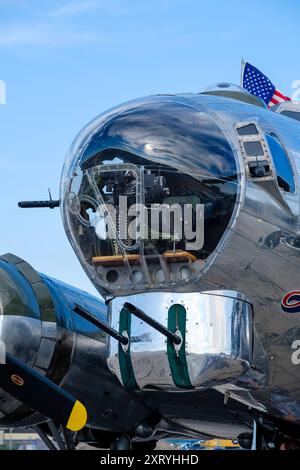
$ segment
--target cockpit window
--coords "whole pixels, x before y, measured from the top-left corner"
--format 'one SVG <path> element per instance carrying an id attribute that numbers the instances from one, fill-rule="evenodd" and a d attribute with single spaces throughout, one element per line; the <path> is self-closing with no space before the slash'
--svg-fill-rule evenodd
<path id="1" fill-rule="evenodd" d="M 242 136 L 254 135 L 258 135 L 258 131 L 257 128 L 254 123 L 250 123 L 243 126 L 238 127 L 237 130 L 238 134 Z"/>
<path id="2" fill-rule="evenodd" d="M 277 179 L 279 187 L 284 191 L 294 193 L 295 191 L 295 183 L 294 178 L 293 171 L 286 152 L 276 135 L 272 133 L 267 133 L 266 137 L 273 159 L 277 174 Z"/>
<path id="3" fill-rule="evenodd" d="M 300 112 L 298 111 L 288 110 L 284 110 L 279 114 L 281 114 L 296 120 L 299 121 L 300 121 Z"/>
<path id="4" fill-rule="evenodd" d="M 263 156 L 264 154 L 264 152 L 261 144 L 260 141 L 251 141 L 247 142 L 248 141 L 244 142 L 244 148 L 247 155 L 248 156 L 250 157 L 255 156 L 253 157 Z"/>

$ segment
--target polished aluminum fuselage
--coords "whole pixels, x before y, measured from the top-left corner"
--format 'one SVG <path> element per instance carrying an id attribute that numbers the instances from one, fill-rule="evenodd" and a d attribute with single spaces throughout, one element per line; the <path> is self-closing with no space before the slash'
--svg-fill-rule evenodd
<path id="1" fill-rule="evenodd" d="M 258 402 L 268 410 L 291 420 L 300 422 L 300 366 L 292 363 L 293 342 L 300 339 L 300 314 L 285 313 L 281 308 L 282 297 L 288 292 L 300 289 L 300 253 L 296 246 L 288 242 L 289 239 L 296 239 L 300 223 L 300 125 L 297 121 L 268 110 L 227 99 L 220 100 L 213 97 L 201 97 L 201 102 L 222 121 L 232 138 L 241 172 L 240 180 L 241 194 L 237 216 L 228 235 L 210 267 L 199 281 L 200 290 L 227 289 L 239 291 L 249 298 L 253 306 L 255 326 L 263 345 L 267 360 L 266 380 L 260 384 L 254 382 L 252 377 L 243 376 L 238 387 L 230 392 L 249 403 Z M 259 180 L 254 182 L 248 179 L 245 173 L 245 165 L 240 153 L 238 139 L 234 130 L 236 123 L 250 120 L 256 121 L 264 132 L 275 132 L 287 151 L 295 176 L 296 190 L 294 194 L 279 191 L 275 177 L 270 186 Z"/>
<path id="2" fill-rule="evenodd" d="M 225 297 L 230 290 L 247 296 L 253 308 L 253 331 L 258 334 L 257 350 L 252 351 L 263 367 L 253 367 L 236 378 L 216 386 L 217 390 L 250 406 L 300 424 L 300 365 L 292 363 L 293 343 L 300 338 L 300 314 L 285 313 L 282 309 L 281 302 L 286 293 L 300 289 L 300 251 L 294 243 L 299 235 L 300 225 L 300 125 L 297 121 L 263 108 L 228 98 L 200 94 L 165 97 L 157 97 L 153 99 L 174 100 L 193 107 L 211 116 L 226 135 L 234 151 L 238 169 L 238 195 L 235 212 L 228 228 L 215 251 L 209 258 L 201 276 L 195 281 L 179 288 L 174 289 L 174 296 L 194 292 L 211 294 L 222 291 Z M 239 136 L 236 130 L 236 125 L 249 122 L 256 122 L 263 136 L 265 132 L 274 132 L 280 140 L 288 155 L 293 169 L 296 189 L 295 193 L 284 192 L 278 187 L 274 163 L 272 176 L 268 178 L 251 178 L 247 170 Z M 117 370 L 119 366 L 113 364 L 116 352 L 112 346 L 109 360 L 113 370 Z M 144 292 L 142 304 L 151 306 L 151 295 Z M 157 349 L 157 343 L 144 350 L 145 356 Z M 114 305 L 120 303 L 117 298 L 112 304 L 112 321 L 115 326 Z M 161 290 L 162 300 L 171 295 L 172 291 Z M 137 344 L 132 360 L 137 361 Z M 157 377 L 158 382 L 164 379 Z"/>
<path id="3" fill-rule="evenodd" d="M 286 293 L 300 288 L 300 250 L 286 240 L 296 238 L 300 228 L 300 125 L 297 121 L 268 110 L 229 99 L 203 95 L 187 98 L 190 103 L 202 107 L 216 119 L 231 140 L 240 169 L 240 196 L 237 209 L 237 215 L 229 231 L 221 243 L 213 259 L 198 283 L 197 289 L 201 291 L 225 289 L 241 292 L 249 298 L 253 306 L 254 322 L 267 357 L 267 367 L 265 380 L 259 384 L 251 377 L 243 376 L 235 387 L 221 387 L 226 391 L 250 404 L 259 403 L 269 411 L 300 423 L 300 365 L 292 364 L 293 342 L 300 339 L 300 314 L 285 313 L 281 307 L 281 300 Z M 296 190 L 294 194 L 279 191 L 275 176 L 272 184 L 267 184 L 263 181 L 252 181 L 247 178 L 244 161 L 240 151 L 239 140 L 235 130 L 236 122 L 256 121 L 264 132 L 271 131 L 279 137 L 287 152 L 292 165 L 295 178 Z M 270 243 L 270 239 L 278 237 L 280 231 L 280 243 Z"/>

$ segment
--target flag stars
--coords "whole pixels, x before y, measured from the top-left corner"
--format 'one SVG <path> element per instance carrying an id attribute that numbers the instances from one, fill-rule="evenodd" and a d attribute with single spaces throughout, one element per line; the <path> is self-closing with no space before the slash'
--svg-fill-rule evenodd
<path id="1" fill-rule="evenodd" d="M 248 92 L 263 99 L 266 104 L 270 106 L 280 101 L 289 100 L 289 98 L 283 98 L 269 79 L 257 69 L 247 62 L 244 67 L 243 74 L 243 86 Z"/>

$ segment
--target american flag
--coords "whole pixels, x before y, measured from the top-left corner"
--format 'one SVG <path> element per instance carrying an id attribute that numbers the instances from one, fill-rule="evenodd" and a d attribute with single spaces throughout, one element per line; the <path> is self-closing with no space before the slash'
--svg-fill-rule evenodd
<path id="1" fill-rule="evenodd" d="M 244 62 L 242 65 L 242 74 L 241 79 L 242 87 L 246 89 L 250 93 L 262 99 L 266 103 L 269 108 L 280 103 L 284 101 L 291 101 L 290 98 L 284 95 L 276 89 L 272 82 L 261 72 L 255 67 L 248 62 Z"/>

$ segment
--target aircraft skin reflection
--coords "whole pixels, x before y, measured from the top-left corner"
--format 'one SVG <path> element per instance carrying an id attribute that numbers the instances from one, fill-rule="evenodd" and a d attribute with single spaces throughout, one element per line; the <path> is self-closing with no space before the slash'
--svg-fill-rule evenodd
<path id="1" fill-rule="evenodd" d="M 290 314 L 282 309 L 281 301 L 287 294 L 300 288 L 297 284 L 300 273 L 298 241 L 300 229 L 299 177 L 300 125 L 295 117 L 294 103 L 284 103 L 293 108 L 293 119 L 281 113 L 280 106 L 269 111 L 261 101 L 238 87 L 221 85 L 199 94 L 161 95 L 136 100 L 117 107 L 96 118 L 76 138 L 67 156 L 62 174 L 60 204 L 66 233 L 85 271 L 104 299 L 104 303 L 40 274 L 39 280 L 47 290 L 53 314 L 50 321 L 42 316 L 38 298 L 32 298 L 32 286 L 10 285 L 10 292 L 23 292 L 23 307 L 22 321 L 32 329 L 32 345 L 21 348 L 16 339 L 14 353 L 30 367 L 40 368 L 42 374 L 59 384 L 85 405 L 88 413 L 87 426 L 77 435 L 79 440 L 106 447 L 123 448 L 154 445 L 161 437 L 174 436 L 207 439 L 211 437 L 234 439 L 242 435 L 244 446 L 249 445 L 254 417 L 259 421 L 266 442 L 276 447 L 286 439 L 297 435 L 300 423 L 300 368 L 291 362 L 292 346 L 300 337 L 300 320 L 297 313 Z M 121 236 L 122 213 L 119 201 L 124 195 L 133 203 L 166 205 L 202 204 L 204 208 L 204 246 L 188 251 L 184 239 L 158 237 L 132 240 Z M 40 417 L 5 396 L 1 425 L 9 421 L 15 425 L 38 424 Z M 100 237 L 97 224 L 108 206 L 114 207 L 120 225 L 106 218 L 114 237 Z M 18 265 L 13 258 L 5 258 L 0 266 L 6 273 Z M 20 318 L 8 302 L 10 321 L 20 322 Z M 164 233 L 165 227 L 162 221 L 160 234 Z"/>

